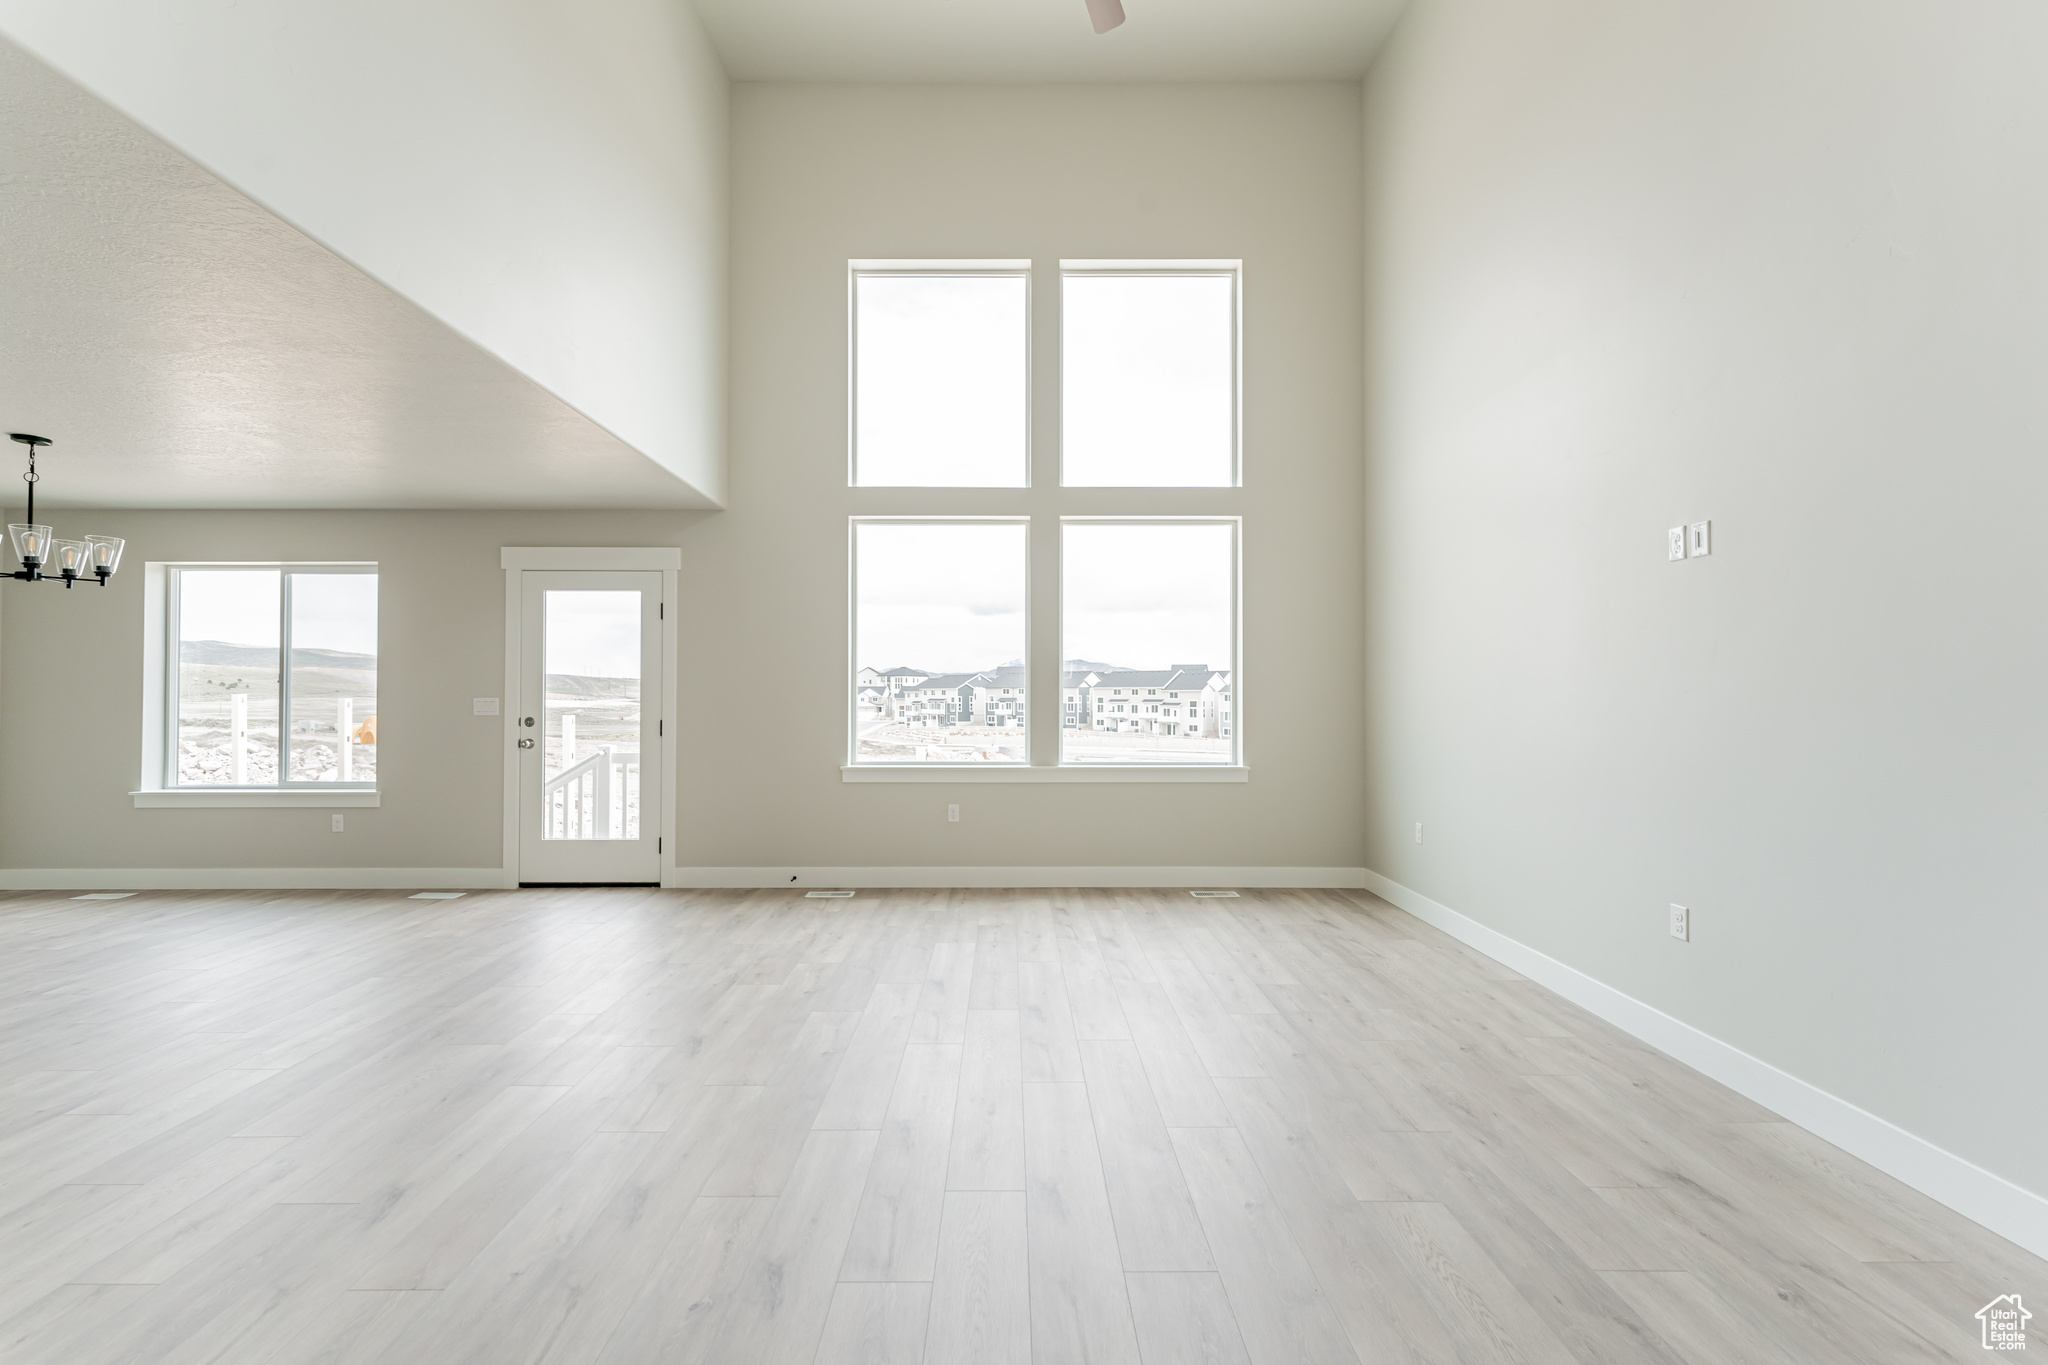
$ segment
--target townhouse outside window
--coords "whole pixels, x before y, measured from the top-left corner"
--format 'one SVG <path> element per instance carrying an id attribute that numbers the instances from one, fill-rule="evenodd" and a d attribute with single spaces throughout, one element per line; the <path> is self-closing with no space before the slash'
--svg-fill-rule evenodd
<path id="1" fill-rule="evenodd" d="M 851 262 L 849 274 L 849 488 L 923 493 L 858 493 L 849 523 L 849 769 L 959 768 L 1121 772 L 1208 770 L 1242 779 L 1242 740 L 1217 721 L 1240 688 L 1239 361 L 1240 270 L 1236 262 L 1060 262 L 1050 299 L 1035 290 L 1032 262 Z M 1033 320 L 1058 346 L 1037 345 L 1041 373 L 1033 379 Z M 1053 430 L 1032 430 L 1034 389 L 1039 413 L 1058 412 Z M 1132 489 L 1163 490 L 1150 509 L 1128 495 Z"/>

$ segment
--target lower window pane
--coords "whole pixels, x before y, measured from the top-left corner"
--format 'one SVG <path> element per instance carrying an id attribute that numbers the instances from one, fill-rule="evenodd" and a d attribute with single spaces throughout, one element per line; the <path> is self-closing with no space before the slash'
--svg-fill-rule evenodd
<path id="1" fill-rule="evenodd" d="M 289 781 L 373 783 L 376 777 L 377 733 L 377 575 L 366 573 L 339 574 L 291 573 L 291 652 L 290 666 L 291 766 Z"/>
<path id="2" fill-rule="evenodd" d="M 854 761 L 858 763 L 1026 763 L 1026 528 L 1022 522 L 944 523 L 855 522 L 855 602 Z"/>
<path id="3" fill-rule="evenodd" d="M 1182 763 L 1227 764 L 1236 761 L 1234 688 L 1235 630 L 1235 524 L 1227 522 L 1108 523 L 1070 522 L 1063 526 L 1061 762 L 1086 764 Z"/>

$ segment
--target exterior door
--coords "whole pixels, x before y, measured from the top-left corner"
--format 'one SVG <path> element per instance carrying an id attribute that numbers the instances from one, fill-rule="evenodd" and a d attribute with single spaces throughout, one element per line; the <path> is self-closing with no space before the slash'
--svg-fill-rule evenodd
<path id="1" fill-rule="evenodd" d="M 519 752 L 519 879 L 522 884 L 659 884 L 660 877 L 663 699 L 667 691 L 661 664 L 662 573 L 647 571 L 527 570 L 521 573 L 520 695 L 514 726 Z"/>

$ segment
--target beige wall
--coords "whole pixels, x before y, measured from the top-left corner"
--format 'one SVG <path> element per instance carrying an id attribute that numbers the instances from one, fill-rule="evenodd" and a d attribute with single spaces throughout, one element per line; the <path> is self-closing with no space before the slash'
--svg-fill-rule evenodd
<path id="1" fill-rule="evenodd" d="M 128 868 L 496 868 L 502 863 L 502 721 L 471 716 L 471 699 L 504 691 L 504 571 L 498 566 L 501 545 L 563 544 L 683 544 L 713 513 L 142 512 L 53 510 L 48 517 L 61 528 L 123 536 L 128 542 L 122 569 L 106 589 L 5 584 L 7 647 L 0 657 L 0 765 L 39 775 L 34 781 L 0 784 L 0 867 L 49 869 Z M 131 798 L 141 771 L 143 564 L 148 560 L 375 561 L 380 565 L 379 807 L 348 809 L 343 834 L 330 833 L 328 809 L 134 809 Z"/>
<path id="2" fill-rule="evenodd" d="M 1752 0 L 1670 6 L 1618 0 L 1417 0 L 1366 85 L 1369 488 L 1366 496 L 1370 867 L 2030 1190 L 2048 1192 L 2048 1094 L 2027 1079 L 2048 1073 L 2039 981 L 2048 956 L 2039 856 L 2048 813 L 2048 648 L 2035 523 L 2047 497 L 2048 223 L 2048 13 L 2018 0 Z M 1712 557 L 1667 564 L 1665 527 L 1712 518 Z M 1692 908 L 1693 942 L 1667 936 L 1669 903 Z"/>
<path id="3" fill-rule="evenodd" d="M 744 865 L 1357 866 L 1364 812 L 1358 760 L 1363 717 L 1259 708 L 1261 678 L 1276 700 L 1309 680 L 1355 677 L 1361 636 L 1357 86 L 968 87 L 737 86 L 734 93 L 734 476 L 731 509 L 703 530 L 719 578 L 704 640 L 711 661 L 767 678 L 789 711 L 780 733 L 738 722 L 703 725 L 698 744 L 721 779 L 713 801 L 685 799 L 682 844 L 702 862 Z M 840 780 L 846 716 L 846 519 L 850 513 L 1058 512 L 1053 480 L 1057 263 L 1060 258 L 1242 258 L 1245 263 L 1245 489 L 1141 496 L 1096 489 L 1063 505 L 1073 512 L 1224 510 L 1244 515 L 1248 782 L 1243 785 L 845 785 Z M 1035 263 L 1036 489 L 958 493 L 846 488 L 846 271 L 849 258 L 1031 258 Z M 1050 535 L 1034 536 L 1033 696 L 1041 730 L 1057 712 L 1057 653 Z M 963 804 L 961 824 L 944 821 L 949 802 Z"/>
<path id="4" fill-rule="evenodd" d="M 503 544 L 680 544 L 677 863 L 710 867 L 1359 866 L 1365 813 L 1359 708 L 1297 707 L 1303 692 L 1349 695 L 1362 663 L 1358 87 L 1299 86 L 1006 89 L 739 87 L 735 100 L 734 446 L 731 509 L 717 514 L 293 513 L 52 512 L 59 523 L 127 537 L 129 565 L 108 591 L 8 585 L 0 762 L 43 780 L 0 784 L 0 864 L 13 868 L 496 867 L 501 859 L 501 725 L 470 716 L 470 697 L 503 691 Z M 846 519 L 849 513 L 940 510 L 936 497 L 845 488 L 845 270 L 848 257 L 953 257 L 1238 257 L 1246 261 L 1245 490 L 1140 496 L 1095 490 L 1071 511 L 1228 511 L 1244 515 L 1248 783 L 1240 785 L 847 785 L 840 780 L 846 729 Z M 328 812 L 133 810 L 140 751 L 142 562 L 183 559 L 376 559 L 384 567 L 379 754 L 382 807 L 348 812 L 346 834 L 329 833 Z M 1038 560 L 1040 672 L 1056 668 L 1049 558 Z M 1005 511 L 1043 491 L 977 494 L 951 505 Z M 1040 385 L 1041 457 L 1057 423 Z M 1056 703 L 1049 675 L 1032 692 Z"/>

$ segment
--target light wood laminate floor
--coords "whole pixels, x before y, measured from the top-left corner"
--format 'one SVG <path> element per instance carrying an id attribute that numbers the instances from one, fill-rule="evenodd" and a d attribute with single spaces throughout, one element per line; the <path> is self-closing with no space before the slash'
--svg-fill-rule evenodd
<path id="1" fill-rule="evenodd" d="M 280 1365 L 859 1362 L 1204 1365 L 1925 1362 L 1981 1359 L 1975 1310 L 2006 1291 L 2048 1302 L 2043 1262 L 1365 894 L 1291 890 L 1196 902 L 1184 892 L 905 891 L 820 902 L 793 893 L 580 890 L 477 894 L 437 903 L 390 893 L 168 893 L 95 904 L 44 894 L 0 897 L 0 1362 Z"/>

